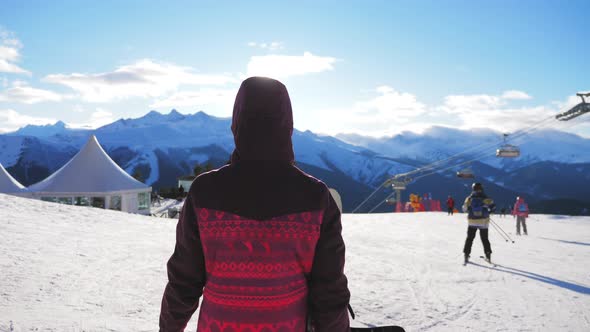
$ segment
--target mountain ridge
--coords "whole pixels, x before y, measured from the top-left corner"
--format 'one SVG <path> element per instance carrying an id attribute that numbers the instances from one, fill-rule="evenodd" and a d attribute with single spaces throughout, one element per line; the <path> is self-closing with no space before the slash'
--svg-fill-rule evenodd
<path id="1" fill-rule="evenodd" d="M 523 145 L 523 157 L 518 160 L 507 160 L 493 157 L 498 139 L 492 130 L 473 133 L 450 128 L 434 128 L 425 135 L 413 133 L 378 139 L 357 136 L 356 146 L 337 137 L 316 134 L 308 130 L 304 131 L 293 130 L 293 143 L 297 163 L 305 166 L 314 175 L 330 179 L 327 184 L 336 187 L 346 199 L 349 211 L 366 197 L 367 193 L 381 184 L 389 176 L 409 171 L 437 160 L 448 158 L 468 148 L 469 139 L 480 138 L 479 144 L 491 148 L 487 159 L 475 159 L 470 163 L 439 172 L 409 185 L 404 197 L 414 190 L 422 193 L 428 189 L 437 193 L 438 199 L 446 198 L 445 191 L 455 196 L 464 195 L 466 188 L 463 181 L 457 182 L 454 172 L 464 167 L 470 167 L 478 173 L 476 179 L 490 186 L 505 188 L 497 190 L 503 204 L 509 202 L 508 196 L 526 193 L 544 199 L 577 198 L 567 194 L 567 186 L 577 186 L 576 195 L 583 194 L 590 185 L 590 179 L 578 176 L 578 169 L 590 169 L 590 153 L 580 153 L 580 149 L 587 147 L 590 152 L 590 140 L 566 133 L 546 132 L 552 144 L 560 144 L 560 137 L 571 148 L 559 147 L 560 155 L 554 149 L 546 153 L 540 150 L 548 148 L 542 135 Z M 215 167 L 226 163 L 234 147 L 233 136 L 230 129 L 231 119 L 211 116 L 201 111 L 191 114 L 183 114 L 173 109 L 167 114 L 151 111 L 138 118 L 121 119 L 93 130 L 71 129 L 61 121 L 52 126 L 27 126 L 11 133 L 0 136 L 0 161 L 21 183 L 28 185 L 40 180 L 69 160 L 85 142 L 90 133 L 96 135 L 108 154 L 129 174 L 140 171 L 146 183 L 156 188 L 174 186 L 178 176 L 190 173 L 194 164 L 211 162 Z M 560 171 L 572 173 L 563 184 L 545 177 L 549 174 L 554 177 Z M 467 153 L 454 160 L 454 164 L 462 163 L 472 157 Z M 379 211 L 385 211 L 390 208 L 382 207 Z M 334 183 L 340 183 L 342 188 L 338 188 Z"/>

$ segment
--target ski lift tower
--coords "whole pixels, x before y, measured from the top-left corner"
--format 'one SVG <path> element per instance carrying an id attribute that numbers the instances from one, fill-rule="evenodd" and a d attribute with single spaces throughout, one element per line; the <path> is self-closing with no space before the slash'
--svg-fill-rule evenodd
<path id="1" fill-rule="evenodd" d="M 582 102 L 578 104 L 571 109 L 565 112 L 560 113 L 555 116 L 556 119 L 562 121 L 568 121 L 577 117 L 583 114 L 590 112 L 590 102 L 587 102 L 584 97 L 590 97 L 590 91 L 585 93 L 577 93 L 576 95 L 582 99 Z"/>
<path id="2" fill-rule="evenodd" d="M 396 193 L 396 212 L 402 212 L 402 200 L 401 196 L 402 190 L 405 190 L 407 186 L 411 181 L 412 179 L 404 174 L 399 174 L 386 181 L 386 186 L 390 184 L 392 188 Z"/>

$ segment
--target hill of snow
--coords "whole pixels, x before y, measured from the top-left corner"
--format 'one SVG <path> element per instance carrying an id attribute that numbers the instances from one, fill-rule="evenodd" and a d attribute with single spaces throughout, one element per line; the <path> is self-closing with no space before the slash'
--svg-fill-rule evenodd
<path id="1" fill-rule="evenodd" d="M 492 229 L 490 235 L 494 260 L 500 265 L 493 267 L 477 257 L 483 253 L 479 239 L 475 240 L 472 254 L 473 263 L 463 267 L 461 252 L 466 230 L 465 215 L 449 217 L 442 213 L 343 215 L 343 233 L 347 248 L 346 270 L 352 295 L 351 303 L 357 314 L 354 326 L 397 324 L 414 331 L 590 331 L 590 277 L 587 266 L 590 256 L 590 217 L 533 215 L 528 222 L 530 236 L 515 238 L 516 244 L 504 242 Z M 156 331 L 161 297 L 167 280 L 165 265 L 174 248 L 175 221 L 91 208 L 61 205 L 0 194 L 0 331 Z M 495 220 L 514 237 L 514 220 L 509 217 Z M 196 327 L 196 314 L 185 330 L 194 331 Z"/>

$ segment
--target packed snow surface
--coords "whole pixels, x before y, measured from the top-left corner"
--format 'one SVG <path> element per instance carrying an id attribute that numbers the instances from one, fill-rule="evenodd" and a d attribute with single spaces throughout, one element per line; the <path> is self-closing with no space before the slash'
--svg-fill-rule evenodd
<path id="1" fill-rule="evenodd" d="M 465 215 L 448 216 L 444 213 L 343 215 L 343 233 L 347 248 L 346 270 L 352 295 L 351 303 L 357 314 L 354 326 L 390 324 L 402 325 L 407 331 L 590 331 L 590 270 L 587 265 L 590 260 L 590 217 L 535 215 L 528 220 L 529 236 L 515 237 L 513 217 L 495 219 L 517 242 L 506 242 L 492 229 L 490 235 L 496 267 L 478 258 L 484 253 L 478 237 L 474 242 L 471 264 L 463 266 L 461 252 L 466 231 Z M 148 217 L 92 208 L 61 205 L 0 194 L 0 331 L 157 331 L 161 297 L 167 280 L 165 265 L 173 250 L 176 220 Z M 193 332 L 196 328 L 196 313 L 186 330 Z"/>

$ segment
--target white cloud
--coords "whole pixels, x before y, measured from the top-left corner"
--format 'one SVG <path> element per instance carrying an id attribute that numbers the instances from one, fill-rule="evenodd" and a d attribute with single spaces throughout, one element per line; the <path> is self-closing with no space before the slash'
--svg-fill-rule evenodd
<path id="1" fill-rule="evenodd" d="M 234 101 L 237 91 L 228 89 L 209 89 L 202 89 L 198 91 L 180 91 L 166 98 L 157 100 L 149 106 L 153 108 L 165 108 L 186 107 L 190 107 L 212 105 L 222 105 L 227 106 L 230 108 Z"/>
<path id="2" fill-rule="evenodd" d="M 505 104 L 505 103 L 501 97 L 482 94 L 480 95 L 452 95 L 444 97 L 444 104 L 438 109 L 449 113 L 453 114 L 464 113 L 470 113 L 477 110 L 485 110 L 499 107 Z"/>
<path id="3" fill-rule="evenodd" d="M 22 48 L 22 44 L 19 40 L 15 38 L 13 33 L 3 29 L 0 26 L 0 72 L 10 73 L 17 74 L 23 74 L 30 75 L 30 72 L 22 68 L 16 64 L 20 59 L 20 54 L 19 50 Z"/>
<path id="4" fill-rule="evenodd" d="M 526 93 L 521 91 L 515 90 L 507 90 L 509 91 L 505 91 L 502 95 L 502 98 L 506 100 L 512 99 L 513 100 L 527 100 L 532 99 L 532 97 Z"/>
<path id="5" fill-rule="evenodd" d="M 488 95 L 484 94 L 476 95 L 453 95 L 445 97 L 443 105 L 435 107 L 435 110 L 445 116 L 453 117 L 460 128 L 466 129 L 479 128 L 489 128 L 497 131 L 508 132 L 512 132 L 530 127 L 541 120 L 546 119 L 556 114 L 556 110 L 552 107 L 543 105 L 534 105 L 515 107 L 511 105 L 511 100 L 529 100 L 533 98 L 525 92 L 514 90 L 508 90 L 499 95 Z M 556 128 L 560 125 L 556 123 L 546 123 L 546 128 L 551 126 Z"/>
<path id="6" fill-rule="evenodd" d="M 302 56 L 275 55 L 257 56 L 251 57 L 247 67 L 247 76 L 264 76 L 279 79 L 283 79 L 288 77 L 333 70 L 333 65 L 337 60 L 337 58 L 317 56 L 309 52 L 305 52 Z"/>
<path id="7" fill-rule="evenodd" d="M 411 129 L 420 130 L 424 129 L 421 122 L 415 120 L 423 116 L 428 111 L 426 105 L 418 101 L 415 95 L 408 93 L 397 91 L 391 87 L 387 86 L 380 86 L 375 89 L 377 96 L 370 99 L 357 102 L 348 108 L 330 109 L 324 109 L 314 113 L 313 122 L 317 124 L 321 124 L 322 128 L 316 130 L 325 134 L 349 133 L 354 132 L 376 137 L 380 136 L 389 135 L 398 131 Z M 338 122 L 333 120 L 338 118 Z"/>
<path id="8" fill-rule="evenodd" d="M 0 133 L 4 133 L 16 131 L 16 130 L 29 124 L 39 125 L 53 124 L 58 121 L 52 118 L 37 117 L 21 114 L 11 109 L 0 109 Z"/>
<path id="9" fill-rule="evenodd" d="M 64 96 L 61 95 L 52 91 L 34 88 L 30 86 L 25 82 L 19 81 L 14 81 L 11 88 L 0 92 L 0 101 L 13 102 L 17 103 L 32 104 L 43 102 L 57 102 L 63 100 Z"/>
<path id="10" fill-rule="evenodd" d="M 94 129 L 111 123 L 115 121 L 113 113 L 109 111 L 102 108 L 96 108 L 94 112 L 90 116 L 87 122 L 81 123 L 71 123 L 67 125 L 72 128 L 77 128 Z M 78 111 L 76 108 L 76 106 L 74 111 Z M 86 111 L 81 108 L 82 111 Z"/>
<path id="11" fill-rule="evenodd" d="M 358 102 L 355 107 L 361 110 L 365 110 L 369 112 L 376 111 L 378 115 L 387 118 L 396 119 L 404 121 L 417 117 L 426 112 L 426 105 L 418 101 L 415 95 L 408 93 L 401 93 L 388 86 L 379 86 L 376 90 L 380 95 L 370 100 Z"/>
<path id="12" fill-rule="evenodd" d="M 144 59 L 130 65 L 122 66 L 111 72 L 92 74 L 73 73 L 69 74 L 56 74 L 45 76 L 44 81 L 67 86 L 79 93 L 84 100 L 91 102 L 105 102 L 132 97 L 159 97 L 176 90 L 180 85 L 222 85 L 229 83 L 236 82 L 235 78 L 228 75 L 207 75 L 194 73 L 191 67 L 183 67 L 168 63 L 156 62 L 148 59 Z"/>
<path id="13" fill-rule="evenodd" d="M 260 43 L 254 42 L 250 42 L 247 44 L 250 48 L 251 47 L 259 48 L 271 51 L 275 51 L 279 50 L 284 49 L 284 43 L 282 42 L 278 42 L 274 41 L 269 43 L 264 42 Z"/>
<path id="14" fill-rule="evenodd" d="M 13 62 L 18 60 L 20 56 L 18 50 L 14 47 L 10 47 L 2 45 L 0 45 L 0 59 Z"/>
<path id="15" fill-rule="evenodd" d="M 525 92 L 510 90 L 498 95 L 479 94 L 471 95 L 451 95 L 444 98 L 442 104 L 427 105 L 421 102 L 412 93 L 400 92 L 389 86 L 381 86 L 376 89 L 378 95 L 373 98 L 356 102 L 349 107 L 319 110 L 315 112 L 312 118 L 303 119 L 305 127 L 325 134 L 356 133 L 375 137 L 390 136 L 403 131 L 421 132 L 435 125 L 455 127 L 463 129 L 487 128 L 501 132 L 512 132 L 529 129 L 535 124 L 541 129 L 553 129 L 573 131 L 572 123 L 568 124 L 550 119 L 560 112 L 569 109 L 580 102 L 580 97 L 571 96 L 564 101 L 554 102 L 555 105 L 536 105 L 516 106 L 510 103 L 514 100 L 531 99 Z M 580 128 L 585 122 L 579 119 L 574 132 L 581 132 Z M 540 123 L 543 119 L 547 122 Z"/>
<path id="16" fill-rule="evenodd" d="M 582 98 L 576 95 L 572 95 L 572 96 L 567 97 L 565 101 L 554 101 L 553 104 L 562 112 L 569 110 L 573 107 L 582 102 Z M 590 102 L 590 97 L 584 97 L 586 101 L 586 102 Z"/>
<path id="17" fill-rule="evenodd" d="M 467 95 L 449 95 L 444 98 L 444 104 L 438 107 L 438 110 L 454 114 L 463 113 L 467 112 L 471 113 L 478 110 L 484 110 L 497 109 L 506 106 L 512 100 L 528 100 L 533 98 L 526 93 L 516 90 L 508 90 L 498 96 L 485 94 Z"/>
<path id="18" fill-rule="evenodd" d="M 86 112 L 85 108 L 81 105 L 80 104 L 76 104 L 75 106 L 74 104 L 73 111 L 77 113 L 82 113 Z"/>
<path id="19" fill-rule="evenodd" d="M 91 114 L 89 125 L 95 128 L 114 122 L 114 118 L 112 113 L 106 110 L 97 107 L 96 111 Z"/>

